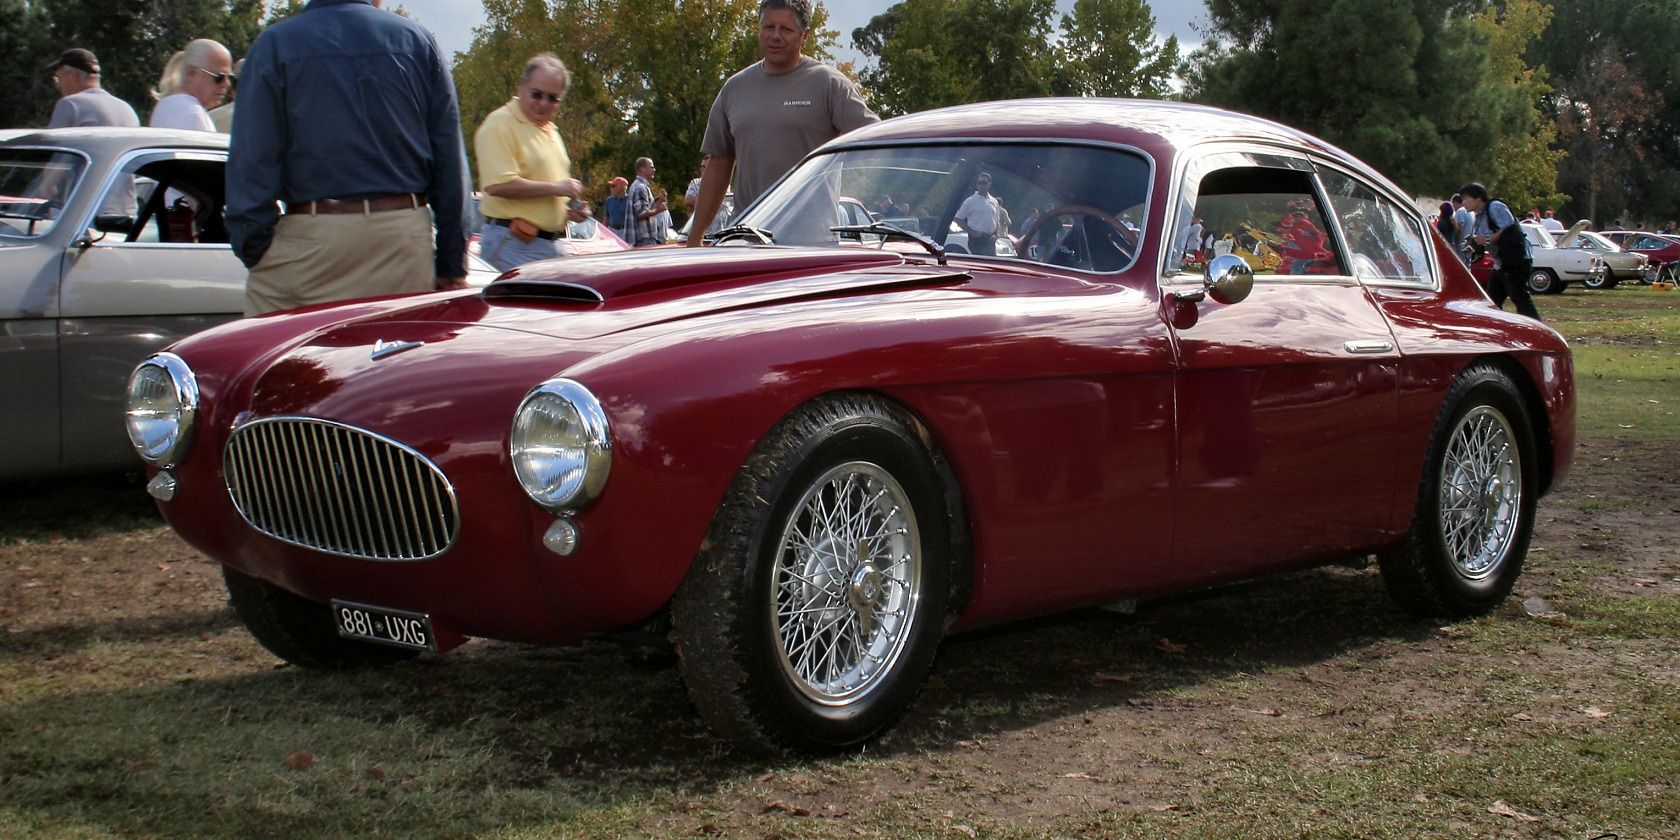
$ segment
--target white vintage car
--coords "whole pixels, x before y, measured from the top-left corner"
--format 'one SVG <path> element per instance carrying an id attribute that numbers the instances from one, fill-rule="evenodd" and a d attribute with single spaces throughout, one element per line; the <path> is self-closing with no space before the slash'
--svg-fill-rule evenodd
<path id="1" fill-rule="evenodd" d="M 1520 226 L 1531 242 L 1532 270 L 1528 283 L 1529 290 L 1535 294 L 1561 294 L 1570 283 L 1579 282 L 1587 288 L 1605 288 L 1606 271 L 1603 260 L 1592 252 L 1570 248 L 1561 248 L 1556 245 L 1550 232 L 1540 224 L 1524 221 Z M 1584 219 L 1567 230 L 1566 235 L 1582 231 L 1588 223 Z"/>
<path id="2" fill-rule="evenodd" d="M 1622 280 L 1643 281 L 1652 270 L 1649 257 L 1643 254 L 1625 250 L 1600 233 L 1582 230 L 1577 232 L 1563 231 L 1551 232 L 1559 248 L 1581 250 L 1597 255 L 1605 265 L 1606 271 L 1599 280 L 1584 280 L 1583 285 L 1588 289 L 1612 289 Z"/>

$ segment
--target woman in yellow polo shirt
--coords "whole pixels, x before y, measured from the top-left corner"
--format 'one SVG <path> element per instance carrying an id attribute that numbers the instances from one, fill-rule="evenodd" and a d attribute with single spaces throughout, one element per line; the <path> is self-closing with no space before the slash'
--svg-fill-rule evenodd
<path id="1" fill-rule="evenodd" d="M 480 241 L 480 256 L 501 271 L 523 264 L 560 255 L 556 240 L 565 236 L 569 199 L 579 198 L 582 185 L 570 176 L 570 159 L 552 120 L 571 82 L 569 69 L 551 52 L 532 56 L 522 72 L 514 98 L 487 117 L 474 135 L 480 190 L 485 194 L 479 207 L 486 218 Z"/>

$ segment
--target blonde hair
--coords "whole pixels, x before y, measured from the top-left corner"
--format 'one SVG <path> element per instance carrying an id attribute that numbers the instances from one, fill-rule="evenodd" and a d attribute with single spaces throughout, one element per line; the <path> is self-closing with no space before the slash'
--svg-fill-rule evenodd
<path id="1" fill-rule="evenodd" d="M 225 47 L 213 39 L 201 38 L 189 42 L 184 49 L 173 54 L 166 63 L 155 88 L 151 92 L 153 99 L 158 100 L 178 92 L 184 85 L 188 74 L 196 67 L 202 67 L 213 57 L 219 54 L 229 54 Z"/>

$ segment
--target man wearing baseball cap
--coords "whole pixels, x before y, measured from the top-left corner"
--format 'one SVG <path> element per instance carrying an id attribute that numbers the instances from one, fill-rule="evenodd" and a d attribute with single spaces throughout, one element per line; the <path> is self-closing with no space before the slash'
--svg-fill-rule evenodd
<path id="1" fill-rule="evenodd" d="M 136 112 L 128 103 L 104 90 L 100 85 L 100 68 L 97 59 L 91 51 L 79 48 L 67 50 L 54 62 L 45 68 L 61 95 L 50 118 L 48 128 L 92 126 L 138 127 L 139 123 Z"/>

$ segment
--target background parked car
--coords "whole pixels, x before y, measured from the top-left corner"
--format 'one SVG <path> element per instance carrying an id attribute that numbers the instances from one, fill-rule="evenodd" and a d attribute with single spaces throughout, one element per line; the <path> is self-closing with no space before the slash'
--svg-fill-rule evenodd
<path id="1" fill-rule="evenodd" d="M 1558 247 L 1579 249 L 1597 255 L 1607 269 L 1604 274 L 1582 280 L 1583 286 L 1592 289 L 1614 288 L 1620 281 L 1647 281 L 1651 269 L 1648 257 L 1643 254 L 1625 251 L 1600 234 L 1586 230 L 1572 231 L 1552 231 L 1551 234 Z"/>
<path id="2" fill-rule="evenodd" d="M 1680 236 L 1637 231 L 1616 230 L 1603 232 L 1604 236 L 1617 243 L 1626 251 L 1645 255 L 1654 269 L 1651 276 L 1653 280 L 1661 278 L 1673 279 L 1680 270 Z"/>
<path id="3" fill-rule="evenodd" d="M 1594 253 L 1578 249 L 1566 249 L 1557 247 L 1551 234 L 1541 225 L 1524 221 L 1519 226 L 1529 241 L 1533 268 L 1526 285 L 1532 294 L 1561 294 L 1570 283 L 1591 281 L 1600 285 L 1605 270 L 1602 260 Z M 1485 285 L 1493 270 L 1493 260 L 1490 252 L 1471 265 L 1473 275 Z M 1585 227 L 1587 222 L 1582 220 L 1565 232 L 1577 232 Z"/>

